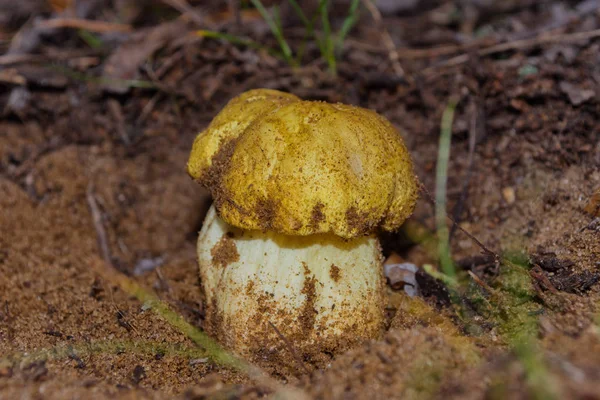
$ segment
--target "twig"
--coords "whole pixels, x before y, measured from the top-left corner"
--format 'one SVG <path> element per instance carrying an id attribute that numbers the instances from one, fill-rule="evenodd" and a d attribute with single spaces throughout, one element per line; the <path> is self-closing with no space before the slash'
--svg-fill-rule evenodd
<path id="1" fill-rule="evenodd" d="M 471 121 L 469 132 L 469 149 L 466 175 L 463 182 L 459 199 L 452 211 L 452 218 L 456 221 L 460 221 L 460 217 L 462 213 L 468 192 L 468 190 L 473 171 L 475 147 L 477 142 L 477 132 L 479 128 L 479 106 L 476 100 L 471 103 Z M 452 238 L 456 230 L 457 224 L 455 224 L 450 228 L 449 238 Z"/>
<path id="2" fill-rule="evenodd" d="M 494 293 L 495 292 L 493 288 L 492 288 L 486 283 L 476 275 L 476 274 L 469 270 L 468 272 L 467 270 L 468 275 L 473 279 L 473 281 L 488 292 L 490 293 Z"/>
<path id="3" fill-rule="evenodd" d="M 114 354 L 119 354 L 125 350 L 133 354 L 154 355 L 161 353 L 176 357 L 193 358 L 200 358 L 206 354 L 200 349 L 189 346 L 183 346 L 179 343 L 166 344 L 162 342 L 155 341 L 134 340 L 136 341 L 120 340 L 113 341 L 105 340 L 100 340 L 90 342 L 61 344 L 48 348 L 25 352 L 18 352 L 0 357 L 0 366 L 3 362 L 9 365 L 22 365 L 26 366 L 39 360 L 60 360 L 64 358 L 69 358 L 93 355 L 98 353 L 103 354 L 109 353 Z"/>
<path id="4" fill-rule="evenodd" d="M 157 79 L 162 79 L 165 74 L 175 65 L 180 62 L 185 56 L 185 52 L 182 50 L 178 50 L 170 56 L 168 56 L 156 70 L 154 73 Z"/>
<path id="5" fill-rule="evenodd" d="M 158 101 L 163 97 L 163 93 L 162 92 L 158 92 L 154 94 L 154 95 L 146 104 L 142 109 L 138 118 L 136 119 L 135 124 L 137 126 L 141 126 L 141 125 L 147 118 L 154 109 Z"/>
<path id="6" fill-rule="evenodd" d="M 553 293 L 558 293 L 558 290 L 556 288 L 548 278 L 542 271 L 540 267 L 539 266 L 535 266 L 529 271 L 529 275 L 537 281 L 544 285 L 545 288 Z"/>
<path id="7" fill-rule="evenodd" d="M 94 191 L 93 183 L 90 183 L 87 188 L 86 192 L 86 196 L 92 217 L 97 236 L 97 238 L 100 249 L 101 254 L 103 259 L 107 264 L 112 265 L 112 260 L 108 243 L 107 235 L 102 222 L 102 216 L 95 197 L 94 198 L 93 189 Z"/>
<path id="8" fill-rule="evenodd" d="M 36 27 L 43 29 L 70 28 L 87 30 L 87 31 L 100 33 L 117 32 L 127 33 L 132 31 L 131 25 L 92 20 L 73 18 L 51 18 L 53 19 L 44 20 L 36 24 Z"/>
<path id="9" fill-rule="evenodd" d="M 189 4 L 186 0 L 161 0 L 166 4 L 170 6 L 178 11 L 182 14 L 188 15 L 190 19 L 200 27 L 206 27 L 208 22 L 205 17 L 203 17 L 192 7 Z"/>
<path id="10" fill-rule="evenodd" d="M 584 208 L 584 211 L 592 216 L 600 216 L 600 187 L 595 190 L 595 191 Z"/>
<path id="11" fill-rule="evenodd" d="M 393 67 L 394 71 L 399 78 L 406 78 L 406 74 L 402 66 L 399 61 L 399 54 L 397 49 L 390 34 L 383 24 L 382 16 L 379 10 L 375 5 L 372 0 L 361 0 L 370 13 L 373 19 L 381 31 L 382 40 L 388 52 L 388 56 Z"/>
<path id="12" fill-rule="evenodd" d="M 128 135 L 125 126 L 125 119 L 122 112 L 121 106 L 117 100 L 112 99 L 108 101 L 108 108 L 110 113 L 114 119 L 116 124 L 116 130 L 121 138 L 124 144 L 127 146 L 131 144 L 131 140 Z"/>
<path id="13" fill-rule="evenodd" d="M 228 5 L 229 11 L 233 14 L 235 26 L 236 29 L 240 29 L 242 25 L 242 21 L 240 7 L 240 2 L 237 0 L 226 0 L 228 1 Z"/>
<path id="14" fill-rule="evenodd" d="M 61 51 L 43 54 L 26 54 L 12 53 L 0 55 L 0 66 L 27 63 L 34 63 L 50 61 L 58 61 L 82 59 L 97 56 L 99 52 L 93 51 L 89 51 L 67 51 L 63 52 Z"/>
<path id="15" fill-rule="evenodd" d="M 497 44 L 497 41 L 487 38 L 476 40 L 474 40 L 464 44 L 450 45 L 446 45 L 429 48 L 397 48 L 399 60 L 413 60 L 427 58 L 432 58 L 454 54 L 460 51 L 465 51 L 485 45 Z M 345 41 L 356 48 L 367 52 L 379 54 L 388 52 L 388 49 L 373 44 L 359 41 L 355 39 L 350 38 Z"/>
<path id="16" fill-rule="evenodd" d="M 72 346 L 67 347 L 67 354 L 68 358 L 76 362 L 77 364 L 77 368 L 82 369 L 86 367 L 86 365 L 83 361 L 75 352 Z"/>
<path id="17" fill-rule="evenodd" d="M 478 54 L 483 56 L 510 50 L 512 50 L 528 48 L 543 44 L 552 43 L 566 43 L 587 40 L 598 37 L 600 37 L 600 29 L 590 31 L 570 33 L 571 34 L 559 34 L 541 35 L 535 38 L 512 41 L 513 42 L 504 43 L 488 47 L 478 51 Z"/>
<path id="18" fill-rule="evenodd" d="M 466 235 L 473 241 L 486 253 L 494 257 L 494 258 L 497 263 L 501 259 L 499 255 L 491 250 L 470 233 L 463 228 L 454 221 L 451 216 L 445 215 L 450 220 L 452 224 L 457 226 L 457 228 Z M 420 190 L 427 195 L 426 196 L 431 203 L 435 206 L 435 201 L 431 194 L 427 189 L 422 182 L 419 182 Z"/>
<path id="19" fill-rule="evenodd" d="M 569 33 L 571 34 L 545 34 L 529 39 L 523 39 L 494 45 L 475 51 L 478 56 L 486 56 L 510 50 L 516 50 L 529 48 L 544 44 L 553 43 L 568 43 L 582 41 L 600 37 L 600 28 L 592 31 Z M 461 54 L 434 66 L 426 68 L 423 72 L 425 74 L 429 73 L 439 67 L 454 66 L 467 62 L 470 58 L 470 54 Z"/>
<path id="20" fill-rule="evenodd" d="M 292 355 L 293 357 L 306 374 L 310 374 L 310 372 L 301 359 L 295 350 L 295 349 L 292 344 L 279 330 L 271 321 L 268 321 L 269 324 L 284 343 Z"/>
<path id="21" fill-rule="evenodd" d="M 48 58 L 47 56 L 38 54 L 20 54 L 14 53 L 16 54 L 4 54 L 0 56 L 0 65 L 10 65 L 23 63 L 27 63 L 47 60 Z"/>

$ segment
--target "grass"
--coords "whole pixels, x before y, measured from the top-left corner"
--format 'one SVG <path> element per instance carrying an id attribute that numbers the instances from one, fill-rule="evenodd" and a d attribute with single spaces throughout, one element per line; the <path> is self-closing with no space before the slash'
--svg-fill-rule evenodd
<path id="1" fill-rule="evenodd" d="M 101 85 L 110 84 L 114 84 L 132 88 L 151 89 L 159 89 L 157 85 L 151 81 L 130 79 L 109 78 L 101 76 L 94 76 L 76 71 L 61 65 L 49 64 L 48 68 L 60 73 L 68 78 L 79 81 Z"/>
<path id="2" fill-rule="evenodd" d="M 494 326 L 503 341 L 510 346 L 525 371 L 527 384 L 532 398 L 543 400 L 557 398 L 553 389 L 551 376 L 547 370 L 537 340 L 537 315 L 542 305 L 537 303 L 533 286 L 526 259 L 520 257 L 521 252 L 513 252 L 501 257 L 499 274 L 493 282 L 493 287 L 489 286 L 483 288 L 463 274 L 457 274 L 451 257 L 448 230 L 446 219 L 446 192 L 451 142 L 451 132 L 457 101 L 450 100 L 443 114 L 441 124 L 436 175 L 436 194 L 435 210 L 437 237 L 437 255 L 441 271 L 436 270 L 432 265 L 425 265 L 424 270 L 447 285 L 455 308 L 469 332 L 480 332 L 480 322 L 473 317 L 475 313 L 485 318 L 485 322 Z M 467 309 L 463 300 L 467 300 L 472 309 Z"/>
<path id="3" fill-rule="evenodd" d="M 187 359 L 202 359 L 207 357 L 203 350 L 196 347 L 185 346 L 180 344 L 168 344 L 163 342 L 159 342 L 139 340 L 132 341 L 118 340 L 113 341 L 98 341 L 80 344 L 70 344 L 58 345 L 51 348 L 42 349 L 28 353 L 16 353 L 0 359 L 0 368 L 7 367 L 17 364 L 25 366 L 33 364 L 40 361 L 55 360 L 78 357 L 84 357 L 96 354 L 118 354 L 126 352 L 143 355 L 155 356 L 159 354 L 164 356 L 179 357 Z"/>
<path id="4" fill-rule="evenodd" d="M 265 50 L 270 54 L 281 58 L 285 58 L 284 55 L 275 49 L 268 48 L 257 42 L 250 39 L 238 36 L 225 33 L 218 32 L 207 30 L 199 30 L 195 32 L 200 36 L 207 38 L 217 39 L 221 39 L 236 45 L 239 45 L 258 50 Z"/>
<path id="5" fill-rule="evenodd" d="M 447 177 L 451 143 L 452 131 L 452 127 L 456 105 L 456 100 L 450 100 L 442 116 L 436 172 L 435 212 L 435 217 L 438 240 L 438 251 L 439 259 L 442 271 L 449 279 L 456 280 L 456 273 L 450 253 L 449 238 L 449 232 L 446 220 L 446 207 Z"/>
<path id="6" fill-rule="evenodd" d="M 79 37 L 92 49 L 96 50 L 100 49 L 104 47 L 104 43 L 101 38 L 97 35 L 89 31 L 83 29 L 79 29 L 77 32 Z"/>
<path id="7" fill-rule="evenodd" d="M 200 36 L 216 39 L 220 39 L 231 43 L 265 51 L 282 59 L 290 66 L 297 67 L 302 64 L 305 53 L 306 41 L 312 39 L 319 50 L 322 59 L 326 61 L 329 71 L 333 76 L 337 75 L 337 61 L 346 38 L 359 19 L 359 6 L 360 0 L 352 0 L 348 9 L 348 13 L 337 32 L 333 32 L 329 11 L 331 4 L 330 0 L 320 0 L 316 14 L 308 18 L 297 0 L 287 0 L 296 15 L 304 26 L 305 32 L 304 39 L 298 48 L 294 51 L 285 37 L 278 7 L 274 6 L 270 13 L 264 6 L 261 0 L 250 0 L 268 26 L 278 45 L 279 49 L 273 49 L 250 39 L 215 31 L 201 30 L 197 32 Z M 317 20 L 320 24 L 321 32 L 317 29 Z"/>
<path id="8" fill-rule="evenodd" d="M 270 14 L 263 5 L 260 0 L 251 0 L 251 2 L 261 15 L 269 27 L 272 33 L 276 39 L 278 43 L 281 50 L 281 54 L 287 63 L 294 66 L 294 62 L 291 48 L 290 47 L 284 37 L 282 28 L 281 21 L 278 16 L 278 12 L 275 12 L 275 17 Z M 278 10 L 275 7 L 274 10 Z"/>

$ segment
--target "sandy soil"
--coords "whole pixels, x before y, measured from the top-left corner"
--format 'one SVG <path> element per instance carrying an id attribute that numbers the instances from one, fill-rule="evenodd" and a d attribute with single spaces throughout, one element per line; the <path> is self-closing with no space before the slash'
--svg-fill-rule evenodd
<path id="1" fill-rule="evenodd" d="M 511 51 L 490 57 L 475 57 L 454 67 L 428 57 L 401 61 L 413 80 L 395 83 L 386 52 L 371 52 L 349 44 L 340 62 L 338 78 L 333 79 L 313 64 L 294 72 L 280 60 L 229 44 L 191 39 L 157 53 L 155 68 L 171 63 L 160 79 L 167 90 L 132 89 L 120 94 L 105 91 L 96 83 L 72 79 L 39 82 L 40 70 L 49 79 L 61 75 L 38 64 L 15 66 L 29 82 L 24 86 L 0 83 L 10 90 L 0 96 L 5 110 L 0 125 L 0 398 L 157 398 L 260 398 L 275 390 L 234 370 L 215 366 L 186 336 L 106 277 L 105 269 L 115 268 L 157 295 L 194 326 L 203 328 L 204 308 L 195 255 L 195 241 L 210 201 L 208 194 L 185 175 L 185 163 L 193 139 L 230 97 L 249 88 L 268 87 L 289 91 L 307 98 L 341 101 L 372 108 L 388 117 L 400 130 L 412 154 L 420 180 L 433 194 L 441 114 L 451 96 L 458 99 L 449 172 L 449 210 L 464 228 L 505 261 L 497 263 L 459 229 L 452 233 L 452 255 L 466 275 L 456 303 L 451 303 L 452 292 L 421 270 L 416 274 L 422 295 L 411 299 L 401 289 L 388 287 L 389 327 L 382 337 L 340 354 L 307 375 L 292 360 L 284 370 L 266 360 L 263 366 L 278 380 L 316 399 L 531 398 L 597 398 L 600 391 L 600 225 L 588 205 L 600 184 L 600 43 L 594 40 Z M 403 231 L 382 237 L 386 256 L 394 252 L 418 266 L 438 263 L 431 246 L 435 223 L 432 204 L 422 195 L 415 213 Z M 440 45 L 439 35 L 461 28 L 428 24 L 435 7 L 424 6 L 411 14 L 388 18 L 391 33 L 402 37 L 407 47 L 430 48 Z M 503 20 L 524 25 L 550 19 L 544 9 L 523 7 L 507 12 L 494 27 L 504 30 Z M 379 31 L 367 26 L 359 26 L 353 40 L 374 43 Z M 26 105 L 18 109 L 9 99 L 18 87 L 29 92 Z M 578 20 L 581 26 L 598 30 L 600 19 L 596 11 Z M 513 334 L 524 331 L 534 344 L 514 348 Z M 106 241 L 99 240 L 98 225 L 105 229 Z M 583 101 L 577 94 L 592 91 Z M 409 39 L 420 28 L 425 34 Z"/>

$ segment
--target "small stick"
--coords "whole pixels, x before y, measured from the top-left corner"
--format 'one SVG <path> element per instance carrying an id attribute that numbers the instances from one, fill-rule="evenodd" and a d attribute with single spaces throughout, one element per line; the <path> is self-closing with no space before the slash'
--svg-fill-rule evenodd
<path id="1" fill-rule="evenodd" d="M 596 29 L 596 30 L 566 34 L 541 35 L 537 37 L 529 39 L 517 40 L 511 42 L 495 45 L 482 49 L 477 53 L 480 55 L 488 55 L 509 50 L 521 49 L 533 47 L 537 45 L 551 43 L 566 43 L 592 39 L 600 36 L 600 29 Z"/>
<path id="2" fill-rule="evenodd" d="M 111 99 L 108 103 L 108 108 L 110 113 L 114 119 L 116 123 L 116 130 L 121 138 L 121 139 L 126 146 L 130 145 L 131 141 L 127 133 L 125 126 L 125 119 L 122 112 L 121 106 L 117 100 Z"/>
<path id="3" fill-rule="evenodd" d="M 481 49 L 475 52 L 478 56 L 485 56 L 509 50 L 515 50 L 533 47 L 539 45 L 551 43 L 566 43 L 582 41 L 600 37 L 600 28 L 592 31 L 569 33 L 571 34 L 546 34 L 538 36 L 534 38 L 518 40 L 494 45 Z M 439 67 L 450 66 L 455 66 L 466 62 L 470 59 L 470 54 L 462 54 L 451 58 L 435 66 L 426 68 L 423 73 L 428 73 Z"/>
<path id="4" fill-rule="evenodd" d="M 56 54 L 6 54 L 0 55 L 0 66 L 28 63 L 36 63 L 50 61 L 77 60 L 96 55 L 96 53 L 88 51 L 84 52 L 80 51 L 60 52 Z"/>
<path id="5" fill-rule="evenodd" d="M 470 103 L 471 113 L 471 120 L 469 132 L 469 149 L 467 167 L 467 171 L 462 186 L 459 199 L 452 211 L 452 218 L 456 221 L 460 221 L 461 215 L 467 198 L 470 181 L 473 173 L 474 158 L 475 148 L 477 140 L 477 135 L 479 115 L 480 111 L 479 110 L 478 102 L 475 100 Z M 449 234 L 449 238 L 452 238 L 458 225 L 454 224 L 452 227 Z"/>
<path id="6" fill-rule="evenodd" d="M 544 273 L 542 272 L 540 267 L 536 266 L 529 271 L 530 276 L 543 284 L 546 288 L 548 290 L 555 294 L 559 292 L 556 288 Z"/>
<path id="7" fill-rule="evenodd" d="M 433 58 L 443 56 L 448 56 L 456 53 L 460 51 L 464 51 L 488 45 L 497 44 L 497 41 L 489 38 L 482 38 L 463 44 L 449 45 L 445 45 L 428 48 L 398 48 L 398 56 L 400 60 L 414 60 L 426 58 Z M 388 51 L 387 49 L 373 44 L 360 41 L 350 38 L 346 39 L 346 41 L 349 45 L 367 52 L 378 54 L 385 53 Z"/>
<path id="8" fill-rule="evenodd" d="M 293 357 L 303 370 L 306 374 L 310 374 L 310 372 L 301 359 L 295 350 L 295 349 L 289 341 L 278 329 L 271 321 L 268 321 L 269 324 L 284 343 L 292 355 Z"/>
<path id="9" fill-rule="evenodd" d="M 392 38 L 390 34 L 383 24 L 382 16 L 379 10 L 371 0 L 361 0 L 370 13 L 373 19 L 380 29 L 383 42 L 388 52 L 388 56 L 393 67 L 394 71 L 399 78 L 405 78 L 406 73 L 399 61 L 400 57 Z"/>
<path id="10" fill-rule="evenodd" d="M 140 126 L 147 118 L 154 109 L 158 101 L 162 98 L 163 94 L 159 92 L 157 92 L 146 104 L 142 109 L 138 118 L 136 119 L 135 124 L 136 126 Z"/>
<path id="11" fill-rule="evenodd" d="M 469 270 L 467 272 L 474 282 L 484 289 L 490 293 L 494 293 L 494 289 L 492 288 L 486 283 L 476 275 L 476 274 Z"/>
<path id="12" fill-rule="evenodd" d="M 90 183 L 87 188 L 86 192 L 86 196 L 92 217 L 95 229 L 97 234 L 97 238 L 100 249 L 101 254 L 103 259 L 107 264 L 112 265 L 112 261 L 109 247 L 106 232 L 102 223 L 102 216 L 95 197 L 93 193 L 93 183 Z"/>
<path id="13" fill-rule="evenodd" d="M 102 222 L 102 215 L 93 192 L 93 183 L 90 183 L 86 191 L 86 195 L 97 236 L 97 239 L 102 257 L 106 264 L 109 265 L 116 270 L 113 264 L 108 243 L 107 235 Z M 134 325 L 127 321 L 125 314 L 120 310 L 116 304 L 112 290 L 109 288 L 104 287 L 105 292 L 109 293 L 111 304 L 118 314 L 122 316 L 123 323 L 130 327 L 136 334 L 140 334 L 137 330 Z"/>
<path id="14" fill-rule="evenodd" d="M 37 23 L 37 27 L 44 29 L 69 28 L 81 29 L 93 32 L 101 33 L 114 32 L 120 32 L 125 33 L 133 31 L 131 25 L 92 20 L 73 18 L 54 18 L 46 20 Z"/>
<path id="15" fill-rule="evenodd" d="M 240 29 L 242 25 L 242 22 L 240 8 L 240 2 L 237 0 L 228 0 L 228 7 L 230 11 L 233 15 L 236 29 Z"/>
<path id="16" fill-rule="evenodd" d="M 187 15 L 195 23 L 201 27 L 206 27 L 208 21 L 202 16 L 192 7 L 189 4 L 186 0 L 163 0 L 163 3 L 167 4 L 181 13 Z"/>
<path id="17" fill-rule="evenodd" d="M 470 233 L 463 228 L 459 225 L 457 223 L 453 218 L 448 215 L 445 216 L 451 221 L 454 226 L 469 237 L 472 240 L 486 253 L 493 256 L 496 262 L 499 262 L 500 256 L 496 253 L 491 250 Z M 435 206 L 435 201 L 430 193 L 427 189 L 422 182 L 419 182 L 421 191 L 425 193 L 429 201 Z"/>

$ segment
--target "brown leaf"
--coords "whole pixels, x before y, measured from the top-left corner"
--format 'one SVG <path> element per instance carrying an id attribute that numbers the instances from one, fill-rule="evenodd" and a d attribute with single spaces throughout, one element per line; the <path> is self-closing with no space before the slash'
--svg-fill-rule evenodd
<path id="1" fill-rule="evenodd" d="M 187 33 L 187 26 L 185 22 L 181 20 L 175 20 L 151 28 L 140 30 L 134 34 L 125 42 L 120 45 L 117 49 L 109 58 L 104 66 L 103 75 L 108 81 L 103 87 L 106 90 L 118 93 L 126 93 L 130 87 L 121 80 L 129 80 L 138 78 L 138 69 L 143 62 L 155 52 L 171 41 Z"/>
<path id="2" fill-rule="evenodd" d="M 580 87 L 565 81 L 561 81 L 559 86 L 560 86 L 561 91 L 567 95 L 571 103 L 576 106 L 588 101 L 595 97 L 595 91 L 590 89 L 584 89 Z"/>

